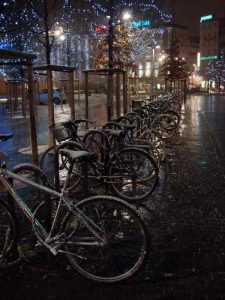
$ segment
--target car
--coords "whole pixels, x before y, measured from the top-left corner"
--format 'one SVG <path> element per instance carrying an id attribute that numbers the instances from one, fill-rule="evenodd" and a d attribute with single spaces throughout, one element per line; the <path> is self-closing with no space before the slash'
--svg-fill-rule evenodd
<path id="1" fill-rule="evenodd" d="M 61 103 L 66 103 L 67 101 L 67 96 L 65 92 L 57 88 L 58 89 L 53 89 L 53 103 L 57 105 Z M 48 91 L 47 89 L 43 89 L 37 94 L 37 98 L 38 104 L 48 104 Z"/>

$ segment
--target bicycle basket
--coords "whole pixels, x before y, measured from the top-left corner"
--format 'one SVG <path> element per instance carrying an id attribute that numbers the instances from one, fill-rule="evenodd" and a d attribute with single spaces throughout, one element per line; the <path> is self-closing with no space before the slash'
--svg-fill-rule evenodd
<path id="1" fill-rule="evenodd" d="M 64 123 L 57 123 L 53 125 L 52 125 L 49 127 L 50 129 L 53 133 L 57 142 L 61 142 L 67 140 L 71 138 L 71 132 L 62 124 Z"/>

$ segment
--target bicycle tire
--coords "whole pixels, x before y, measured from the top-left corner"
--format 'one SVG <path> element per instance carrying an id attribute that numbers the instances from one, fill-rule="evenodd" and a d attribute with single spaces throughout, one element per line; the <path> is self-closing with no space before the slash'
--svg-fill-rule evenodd
<path id="1" fill-rule="evenodd" d="M 48 199 L 44 196 L 48 194 L 46 194 L 41 191 L 37 188 L 30 185 L 26 183 L 22 183 L 22 182 L 16 179 L 13 179 L 13 187 L 16 191 L 19 196 L 26 202 L 31 209 L 31 210 L 43 201 L 43 199 Z M 42 169 L 32 164 L 26 163 L 22 164 L 20 164 L 14 167 L 11 171 L 12 172 L 29 180 L 35 183 L 52 188 L 52 187 Z"/>
<path id="2" fill-rule="evenodd" d="M 47 176 L 49 181 L 53 184 L 54 184 L 55 175 L 54 172 L 54 160 L 55 158 L 57 145 L 54 145 L 50 147 L 42 154 L 40 161 L 40 167 L 46 175 Z"/>
<path id="3" fill-rule="evenodd" d="M 0 261 L 4 261 L 8 259 L 7 258 L 12 252 L 16 244 L 17 240 L 18 233 L 17 231 L 16 220 L 11 210 L 8 206 L 7 204 L 0 200 Z"/>
<path id="4" fill-rule="evenodd" d="M 97 162 L 101 164 L 104 164 L 105 160 L 107 160 L 109 155 L 110 146 L 109 141 L 107 135 L 103 131 L 94 129 L 92 130 L 91 130 L 84 136 L 83 141 L 84 146 L 87 150 L 92 152 L 91 148 L 92 150 L 93 148 L 93 152 L 97 154 Z M 92 143 L 94 143 L 94 148 L 92 144 Z M 97 144 L 97 148 L 96 146 Z"/>
<path id="5" fill-rule="evenodd" d="M 174 120 L 172 116 L 168 114 L 161 114 L 155 118 L 152 124 L 152 128 L 158 132 L 161 136 L 163 140 L 165 140 L 171 138 L 175 133 L 177 127 Z"/>
<path id="6" fill-rule="evenodd" d="M 149 253 L 150 243 L 149 233 L 144 222 L 136 210 L 123 200 L 108 196 L 97 196 L 82 200 L 76 205 L 82 213 L 98 225 L 102 230 L 101 234 L 104 241 L 102 245 L 96 243 L 97 240 L 82 221 L 72 214 L 66 219 L 64 232 L 65 236 L 69 237 L 64 246 L 66 254 L 72 267 L 82 275 L 91 280 L 106 283 L 114 283 L 126 280 L 137 273 L 143 265 Z M 83 240 L 83 244 L 77 245 L 82 242 Z"/>
<path id="7" fill-rule="evenodd" d="M 117 153 L 111 158 L 109 168 L 109 176 L 110 178 L 109 183 L 111 187 L 115 194 L 123 199 L 130 201 L 139 201 L 144 199 L 148 196 L 153 193 L 158 183 L 158 168 L 156 163 L 154 159 L 144 150 L 133 147 L 128 148 L 124 149 Z"/>

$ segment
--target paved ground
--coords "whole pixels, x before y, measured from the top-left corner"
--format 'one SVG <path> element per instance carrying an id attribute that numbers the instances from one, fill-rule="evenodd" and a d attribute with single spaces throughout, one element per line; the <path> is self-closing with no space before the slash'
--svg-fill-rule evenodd
<path id="1" fill-rule="evenodd" d="M 53 263 L 46 265 L 26 264 L 19 268 L 2 272 L 0 276 L 0 299 L 116 299 L 191 299 L 225 299 L 225 205 L 224 172 L 225 162 L 223 153 L 225 148 L 224 128 L 225 120 L 225 96 L 193 96 L 188 102 L 188 107 L 182 115 L 183 120 L 177 135 L 168 145 L 169 160 L 163 167 L 161 171 L 164 175 L 161 189 L 157 190 L 156 195 L 148 201 L 147 206 L 150 218 L 149 225 L 152 231 L 152 249 L 151 256 L 145 269 L 140 275 L 125 284 L 114 286 L 104 286 L 91 283 L 76 275 L 58 259 Z M 9 131 L 18 128 L 16 121 L 12 124 L 5 118 L 1 118 L 0 130 Z M 14 140 L 5 146 L 13 154 L 14 162 L 18 159 L 14 150 L 18 148 L 18 140 Z M 21 154 L 25 161 L 28 156 Z"/>

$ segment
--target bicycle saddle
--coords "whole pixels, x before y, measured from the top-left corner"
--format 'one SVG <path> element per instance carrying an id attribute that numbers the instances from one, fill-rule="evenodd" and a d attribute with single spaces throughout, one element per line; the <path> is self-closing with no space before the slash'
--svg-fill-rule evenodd
<path id="1" fill-rule="evenodd" d="M 10 134 L 0 134 L 0 141 L 6 141 L 12 137 L 14 135 Z"/>
<path id="2" fill-rule="evenodd" d="M 92 157 L 94 157 L 97 155 L 94 153 L 90 153 L 86 151 L 80 151 L 65 149 L 61 149 L 60 148 L 59 153 L 67 157 L 72 163 L 78 161 L 83 161 L 88 160 Z"/>

